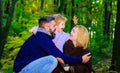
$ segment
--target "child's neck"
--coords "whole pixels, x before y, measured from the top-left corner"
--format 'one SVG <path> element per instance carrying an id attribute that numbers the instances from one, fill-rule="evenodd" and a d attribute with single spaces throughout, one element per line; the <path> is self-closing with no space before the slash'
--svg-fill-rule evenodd
<path id="1" fill-rule="evenodd" d="M 55 30 L 58 32 L 64 32 L 61 30 Z"/>

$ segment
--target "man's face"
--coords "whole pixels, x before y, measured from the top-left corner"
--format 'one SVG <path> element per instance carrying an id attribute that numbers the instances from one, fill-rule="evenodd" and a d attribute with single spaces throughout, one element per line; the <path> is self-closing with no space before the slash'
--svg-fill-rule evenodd
<path id="1" fill-rule="evenodd" d="M 49 31 L 54 39 L 55 36 L 55 33 L 54 32 L 56 28 L 55 29 L 56 25 L 56 22 L 54 20 L 50 22 L 51 25 L 49 27 Z"/>
<path id="2" fill-rule="evenodd" d="M 49 31 L 52 33 L 54 33 L 56 25 L 56 22 L 54 20 L 50 22 Z"/>

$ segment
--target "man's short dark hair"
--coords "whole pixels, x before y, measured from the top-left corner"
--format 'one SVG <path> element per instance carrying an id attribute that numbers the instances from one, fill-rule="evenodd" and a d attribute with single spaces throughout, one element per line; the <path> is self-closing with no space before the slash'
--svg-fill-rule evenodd
<path id="1" fill-rule="evenodd" d="M 55 20 L 54 16 L 46 15 L 47 16 L 42 16 L 38 21 L 39 25 L 43 24 L 44 23 L 48 23 L 53 20 Z"/>

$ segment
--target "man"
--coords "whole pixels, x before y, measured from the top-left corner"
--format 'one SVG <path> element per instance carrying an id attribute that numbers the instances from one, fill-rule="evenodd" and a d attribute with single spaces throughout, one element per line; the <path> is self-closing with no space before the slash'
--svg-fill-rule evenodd
<path id="1" fill-rule="evenodd" d="M 78 58 L 79 57 L 75 57 L 64 54 L 60 51 L 59 50 L 55 45 L 52 40 L 54 37 L 54 33 L 56 24 L 55 19 L 53 16 L 44 16 L 39 19 L 39 26 L 41 27 L 39 27 L 37 32 L 36 35 L 33 35 L 28 38 L 23 45 L 18 53 L 14 62 L 14 66 L 13 71 L 16 73 L 45 73 L 51 73 L 53 69 L 57 66 L 57 63 L 56 58 L 60 58 L 65 62 L 63 63 L 71 64 L 75 64 L 84 63 L 88 62 L 91 56 L 87 56 L 91 53 L 89 53 L 83 56 Z"/>

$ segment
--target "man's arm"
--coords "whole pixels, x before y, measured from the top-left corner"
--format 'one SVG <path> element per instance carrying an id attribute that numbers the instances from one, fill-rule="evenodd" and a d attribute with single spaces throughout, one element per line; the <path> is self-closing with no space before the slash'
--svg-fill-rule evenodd
<path id="1" fill-rule="evenodd" d="M 48 53 L 49 55 L 53 55 L 53 56 L 62 58 L 65 63 L 70 64 L 74 64 L 83 63 L 81 62 L 86 63 L 88 60 L 89 62 L 90 56 L 86 56 L 89 54 L 82 56 L 84 57 L 76 57 L 65 54 L 64 54 L 56 47 L 51 38 L 48 38 L 48 36 L 44 35 L 43 34 L 42 38 L 39 37 L 38 41 L 42 41 L 38 44 L 42 47 L 42 49 Z M 43 37 L 44 37 L 44 38 L 43 39 Z"/>
<path id="2" fill-rule="evenodd" d="M 90 55 L 89 57 L 90 53 L 88 53 L 82 56 L 82 60 L 83 58 L 82 63 L 87 63 L 89 60 L 91 56 Z M 62 58 L 58 57 L 57 56 L 57 60 L 61 63 L 64 64 L 64 62 Z"/>

